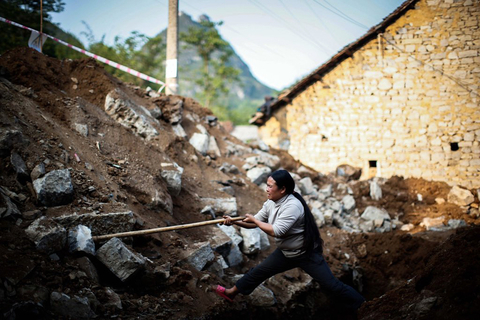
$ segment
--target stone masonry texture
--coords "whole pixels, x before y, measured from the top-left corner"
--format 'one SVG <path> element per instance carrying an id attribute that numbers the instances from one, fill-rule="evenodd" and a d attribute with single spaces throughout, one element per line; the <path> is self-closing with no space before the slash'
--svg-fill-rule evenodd
<path id="1" fill-rule="evenodd" d="M 270 145 L 287 149 L 297 159 L 321 172 L 330 172 L 343 163 L 362 168 L 362 179 L 374 176 L 390 177 L 394 175 L 444 181 L 452 185 L 458 184 L 471 188 L 480 188 L 480 26 L 480 0 L 420 0 L 398 19 L 386 27 L 385 31 L 362 46 L 327 72 L 321 75 L 320 79 L 300 92 L 289 104 L 277 110 L 259 131 L 261 138 Z"/>

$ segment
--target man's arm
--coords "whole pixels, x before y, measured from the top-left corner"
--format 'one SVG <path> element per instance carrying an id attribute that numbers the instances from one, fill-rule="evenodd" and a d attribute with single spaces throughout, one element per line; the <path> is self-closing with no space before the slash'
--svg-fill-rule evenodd
<path id="1" fill-rule="evenodd" d="M 266 233 L 271 236 L 275 236 L 274 230 L 272 225 L 268 223 L 260 221 L 261 220 L 256 219 L 253 215 L 247 214 L 246 217 L 242 222 L 250 224 L 252 224 L 256 227 L 258 226 L 260 229 Z"/>

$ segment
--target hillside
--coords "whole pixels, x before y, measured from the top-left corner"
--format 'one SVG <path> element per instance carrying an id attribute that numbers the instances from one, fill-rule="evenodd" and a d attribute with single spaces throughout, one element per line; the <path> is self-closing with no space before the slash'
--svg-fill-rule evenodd
<path id="1" fill-rule="evenodd" d="M 275 90 L 259 82 L 252 74 L 249 68 L 241 58 L 237 54 L 231 46 L 230 49 L 234 52 L 230 60 L 230 65 L 241 70 L 240 79 L 240 83 L 233 85 L 230 89 L 230 93 L 225 102 L 231 110 L 239 106 L 243 101 L 251 102 L 251 106 L 257 106 L 263 103 L 264 96 L 269 95 L 274 95 Z M 196 70 L 200 70 L 201 60 L 195 50 L 189 48 L 185 48 L 185 43 L 179 42 L 179 72 L 180 90 L 179 94 L 193 97 L 198 90 L 199 90 L 191 79 L 194 78 Z M 179 33 L 188 32 L 189 28 L 197 28 L 201 27 L 199 23 L 193 20 L 191 16 L 181 11 L 179 18 Z M 166 29 L 156 35 L 161 37 L 165 44 L 166 38 Z"/>
<path id="2" fill-rule="evenodd" d="M 246 145 L 226 132 L 210 111 L 189 97 L 160 95 L 124 83 L 112 77 L 92 59 L 59 61 L 27 48 L 17 48 L 0 56 L 0 194 L 0 305 L 1 319 L 319 319 L 477 319 L 480 306 L 478 298 L 480 258 L 480 219 L 478 190 L 452 188 L 443 182 L 397 177 L 359 181 L 354 168 L 343 166 L 335 173 L 316 172 L 296 161 L 282 150 L 274 150 L 262 145 Z M 264 182 L 268 173 L 281 167 L 290 171 L 315 216 L 325 243 L 324 255 L 334 274 L 363 294 L 367 300 L 356 315 L 350 313 L 300 270 L 294 269 L 271 278 L 249 296 L 239 296 L 230 304 L 210 290 L 215 285 L 231 286 L 236 278 L 264 259 L 275 247 L 273 239 L 233 227 L 227 228 L 214 224 L 188 229 L 99 240 L 91 237 L 211 220 L 227 213 L 240 216 L 258 211 L 266 199 Z M 367 217 L 366 211 L 376 210 L 381 216 Z"/>

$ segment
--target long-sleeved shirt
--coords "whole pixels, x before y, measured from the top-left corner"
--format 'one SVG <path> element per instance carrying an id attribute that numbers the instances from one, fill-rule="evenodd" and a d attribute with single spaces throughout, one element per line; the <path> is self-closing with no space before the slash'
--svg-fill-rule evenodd
<path id="1" fill-rule="evenodd" d="M 264 203 L 260 211 L 255 216 L 256 219 L 271 224 L 273 228 L 275 240 L 277 247 L 282 250 L 283 254 L 287 257 L 294 257 L 303 254 L 305 251 L 303 247 L 304 245 L 304 209 L 302 204 L 294 195 L 289 194 L 276 201 L 268 200 Z"/>

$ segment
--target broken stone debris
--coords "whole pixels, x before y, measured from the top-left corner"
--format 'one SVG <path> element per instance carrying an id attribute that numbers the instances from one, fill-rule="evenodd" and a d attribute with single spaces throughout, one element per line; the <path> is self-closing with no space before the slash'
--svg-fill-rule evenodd
<path id="1" fill-rule="evenodd" d="M 85 137 L 87 137 L 89 133 L 88 129 L 88 125 L 85 124 L 75 123 L 75 130 L 80 134 Z"/>
<path id="2" fill-rule="evenodd" d="M 222 277 L 224 276 L 224 270 L 228 268 L 229 266 L 226 262 L 222 256 L 219 256 L 215 258 L 213 262 L 207 269 L 210 272 L 217 275 L 217 276 Z"/>
<path id="3" fill-rule="evenodd" d="M 16 174 L 16 179 L 21 183 L 25 183 L 30 177 L 25 163 L 21 156 L 17 153 L 13 151 L 10 158 L 10 162 Z"/>
<path id="4" fill-rule="evenodd" d="M 377 201 L 381 199 L 382 197 L 382 192 L 381 188 L 377 182 L 375 181 L 370 181 L 370 196 L 373 200 Z"/>
<path id="5" fill-rule="evenodd" d="M 261 283 L 249 296 L 248 294 L 247 299 L 254 305 L 260 307 L 268 307 L 272 306 L 276 304 L 276 299 L 273 292 L 262 284 Z M 233 277 L 233 281 L 237 281 L 244 275 L 237 275 Z"/>
<path id="6" fill-rule="evenodd" d="M 85 319 L 91 319 L 95 317 L 95 313 L 91 310 L 88 299 L 87 297 L 80 297 L 75 295 L 71 297 L 63 293 L 53 291 L 50 296 L 50 305 L 53 312 L 58 315 L 65 317 L 77 319 L 81 320 Z"/>
<path id="7" fill-rule="evenodd" d="M 90 258 L 86 256 L 84 256 L 77 259 L 76 258 L 76 262 L 81 270 L 83 271 L 88 278 L 92 280 L 96 283 L 99 283 L 99 276 L 96 268 Z"/>
<path id="8" fill-rule="evenodd" d="M 14 146 L 19 147 L 24 146 L 28 144 L 28 142 L 24 137 L 21 131 L 17 130 L 8 130 L 6 131 L 0 132 L 0 157 L 4 157 L 9 155 Z"/>
<path id="9" fill-rule="evenodd" d="M 228 256 L 226 257 L 226 261 L 230 267 L 234 267 L 240 265 L 243 261 L 243 255 L 238 245 L 234 243 L 231 247 Z"/>
<path id="10" fill-rule="evenodd" d="M 152 124 L 150 112 L 147 114 L 143 109 L 131 101 L 127 99 L 125 94 L 118 89 L 114 89 L 105 97 L 105 105 L 104 107 L 107 114 L 113 119 L 123 126 L 139 136 L 149 140 L 156 136 L 160 135 L 159 134 Z"/>
<path id="11" fill-rule="evenodd" d="M 21 214 L 17 207 L 15 203 L 11 201 L 10 196 L 13 196 L 11 192 L 7 189 L 3 187 L 0 187 L 0 218 L 13 217 L 15 218 L 21 216 Z"/>
<path id="12" fill-rule="evenodd" d="M 40 163 L 34 167 L 30 174 L 30 177 L 32 180 L 33 181 L 44 176 L 46 172 L 45 168 L 45 164 L 42 162 Z"/>

